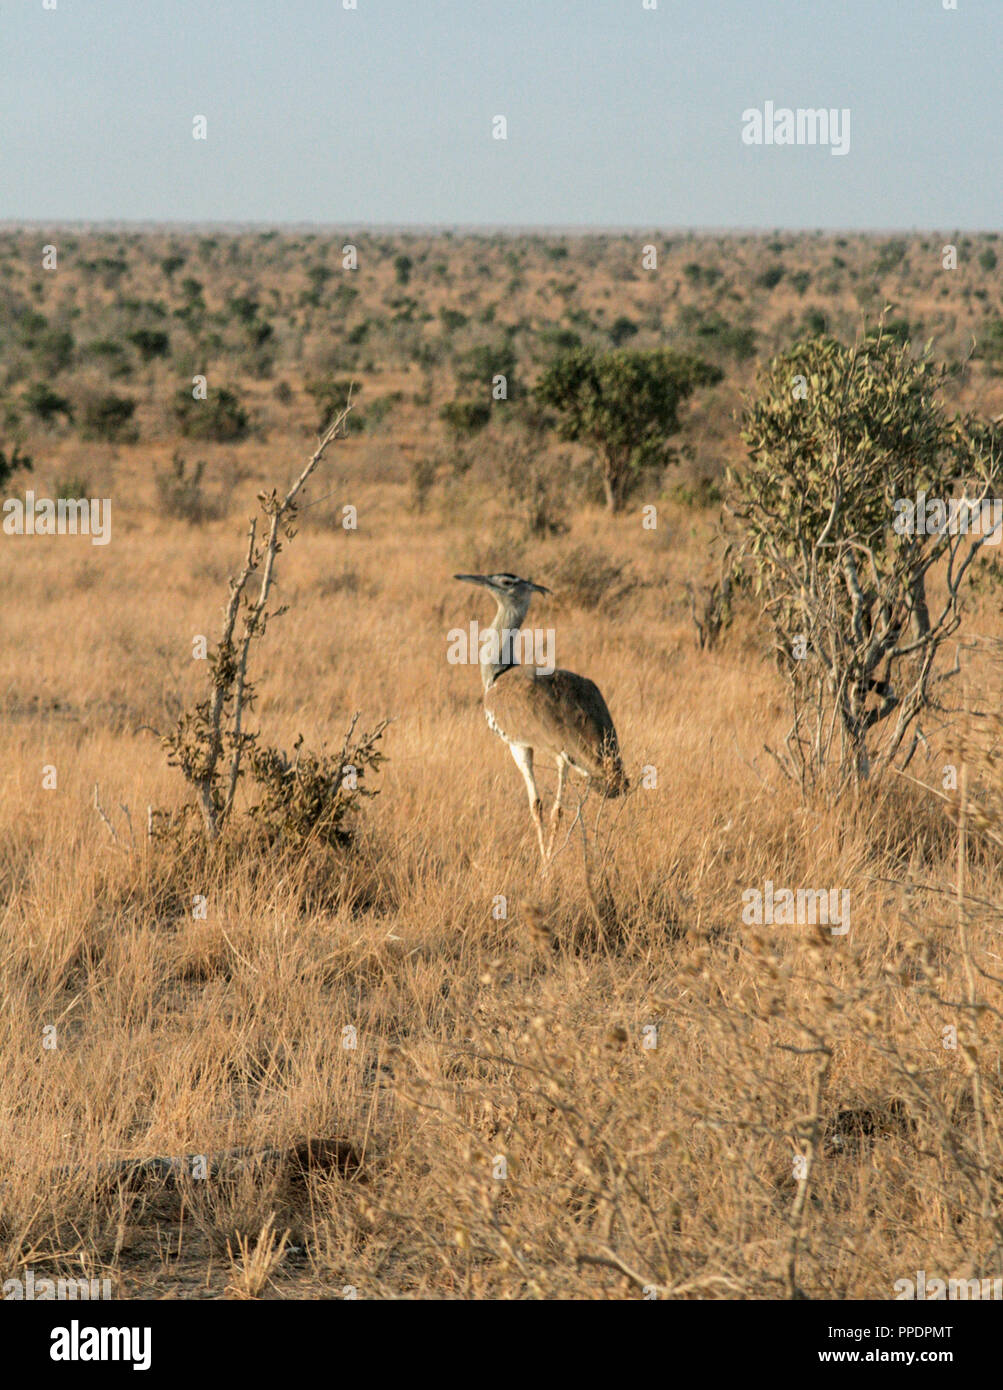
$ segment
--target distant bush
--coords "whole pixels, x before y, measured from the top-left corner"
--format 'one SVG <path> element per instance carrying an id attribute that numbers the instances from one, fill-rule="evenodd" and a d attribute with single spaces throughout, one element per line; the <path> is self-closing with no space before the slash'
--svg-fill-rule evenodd
<path id="1" fill-rule="evenodd" d="M 197 303 L 204 308 L 203 290 L 203 286 L 201 282 L 193 277 L 186 277 L 181 283 L 181 292 L 185 298 L 190 303 Z"/>
<path id="2" fill-rule="evenodd" d="M 314 401 L 317 408 L 316 425 L 318 432 L 324 431 L 334 418 L 345 408 L 352 384 L 349 380 L 332 377 L 326 377 L 309 381 L 304 388 Z M 345 433 L 359 433 L 365 429 L 365 419 L 356 407 L 345 421 Z M 356 385 L 355 392 L 356 397 L 361 389 Z"/>
<path id="3" fill-rule="evenodd" d="M 463 400 L 459 399 L 447 403 L 441 407 L 439 415 L 453 434 L 460 437 L 473 435 L 485 427 L 490 419 L 491 407 L 487 400 Z"/>
<path id="4" fill-rule="evenodd" d="M 88 497 L 90 492 L 90 484 L 88 479 L 80 475 L 73 475 L 59 479 L 56 484 L 54 496 L 57 500 L 73 500 Z"/>
<path id="5" fill-rule="evenodd" d="M 769 267 L 756 277 L 755 281 L 756 285 L 767 290 L 772 290 L 783 280 L 785 272 L 783 266 L 775 265 Z"/>
<path id="6" fill-rule="evenodd" d="M 133 374 L 133 365 L 122 343 L 112 339 L 98 339 L 86 344 L 80 349 L 83 357 L 97 360 L 106 370 L 109 376 L 114 379 L 130 378 Z"/>
<path id="7" fill-rule="evenodd" d="M 705 343 L 715 346 L 723 353 L 732 356 L 738 361 L 748 360 L 755 355 L 757 337 L 754 329 L 731 322 L 719 314 L 702 315 L 691 307 L 684 307 L 680 314 L 680 324 Z"/>
<path id="8" fill-rule="evenodd" d="M 452 334 L 465 326 L 468 321 L 468 316 L 460 311 L 451 308 L 439 307 L 439 317 L 446 332 Z"/>
<path id="9" fill-rule="evenodd" d="M 341 312 L 346 312 L 360 293 L 353 285 L 342 282 L 337 287 L 334 294 L 334 306 Z"/>
<path id="10" fill-rule="evenodd" d="M 437 464 L 435 459 L 423 455 L 411 460 L 409 465 L 410 503 L 412 510 L 421 513 L 425 511 L 437 474 Z"/>
<path id="11" fill-rule="evenodd" d="M 46 424 L 50 424 L 61 413 L 68 422 L 73 420 L 73 411 L 70 402 L 63 396 L 57 393 L 45 382 L 35 382 L 28 387 L 22 399 L 24 404 L 31 414 Z"/>
<path id="12" fill-rule="evenodd" d="M 372 430 L 380 425 L 391 413 L 396 405 L 403 400 L 403 392 L 393 392 L 374 399 L 366 409 L 364 414 L 362 423 L 366 430 Z"/>
<path id="13" fill-rule="evenodd" d="M 576 332 L 570 329 L 557 326 L 549 326 L 541 329 L 538 335 L 539 344 L 547 351 L 561 353 L 573 350 L 582 346 L 581 336 Z"/>
<path id="14" fill-rule="evenodd" d="M 531 431 L 521 444 L 507 451 L 503 458 L 500 469 L 508 496 L 515 512 L 521 517 L 530 536 L 543 538 L 565 534 L 568 530 L 569 493 L 566 460 L 560 460 L 558 466 L 546 456 L 537 436 Z"/>
<path id="15" fill-rule="evenodd" d="M 906 241 L 901 239 L 896 239 L 888 242 L 879 250 L 875 265 L 876 272 L 880 274 L 887 273 L 899 267 L 907 255 L 908 245 Z"/>
<path id="16" fill-rule="evenodd" d="M 997 316 L 984 323 L 978 343 L 978 354 L 991 365 L 996 371 L 1003 370 L 1003 318 Z"/>
<path id="17" fill-rule="evenodd" d="M 515 381 L 516 355 L 511 343 L 503 339 L 491 344 L 478 344 L 460 357 L 457 363 L 456 372 L 460 385 L 468 389 L 482 388 L 486 391 L 490 390 L 494 376 L 501 375 L 506 378 L 508 399 L 513 399 L 517 394 Z"/>
<path id="18" fill-rule="evenodd" d="M 19 320 L 15 319 L 20 340 L 22 344 L 30 350 L 35 348 L 41 335 L 48 329 L 48 321 L 44 315 L 33 309 L 29 309 L 22 313 Z"/>
<path id="19" fill-rule="evenodd" d="M 128 335 L 128 339 L 138 350 L 144 361 L 148 362 L 158 358 L 163 358 L 168 355 L 170 344 L 168 333 L 160 330 L 138 329 Z"/>
<path id="20" fill-rule="evenodd" d="M 236 296 L 229 301 L 228 305 L 230 316 L 245 324 L 253 322 L 257 317 L 259 309 L 258 301 L 246 296 Z"/>
<path id="21" fill-rule="evenodd" d="M 698 286 L 713 287 L 722 277 L 722 272 L 714 267 L 705 267 L 696 262 L 686 263 L 683 268 L 683 272 L 687 279 L 694 287 Z"/>
<path id="22" fill-rule="evenodd" d="M 173 455 L 170 471 L 155 473 L 155 481 L 162 511 L 169 517 L 193 524 L 201 524 L 218 514 L 218 508 L 208 502 L 202 488 L 202 480 L 206 464 L 204 460 L 199 460 L 189 472 L 186 461 L 177 450 Z"/>
<path id="23" fill-rule="evenodd" d="M 988 273 L 996 269 L 998 262 L 997 253 L 991 248 L 985 248 L 980 254 L 978 258 L 978 262 L 983 271 Z"/>
<path id="24" fill-rule="evenodd" d="M 334 276 L 334 271 L 326 265 L 321 264 L 308 268 L 307 277 L 310 283 L 310 288 L 304 296 L 304 301 L 316 307 L 320 305 L 327 282 Z"/>
<path id="25" fill-rule="evenodd" d="M 35 335 L 32 342 L 32 349 L 35 360 L 40 370 L 51 375 L 64 371 L 72 364 L 75 347 L 75 339 L 69 330 L 47 326 Z"/>
<path id="26" fill-rule="evenodd" d="M 798 295 L 803 295 L 807 290 L 811 283 L 811 274 L 807 271 L 801 270 L 792 273 L 789 277 L 789 283 Z"/>
<path id="27" fill-rule="evenodd" d="M 702 476 L 694 480 L 680 482 L 670 489 L 670 497 L 679 504 L 689 509 L 703 509 L 720 505 L 723 498 L 723 493 L 717 480 L 711 477 Z"/>
<path id="28" fill-rule="evenodd" d="M 231 442 L 245 438 L 249 429 L 249 418 L 236 392 L 228 388 L 210 389 L 205 400 L 194 400 L 188 388 L 182 387 L 176 394 L 174 404 L 174 416 L 182 435 L 187 438 L 220 442 Z"/>
<path id="29" fill-rule="evenodd" d="M 909 344 L 913 335 L 913 328 L 908 319 L 899 318 L 884 321 L 884 334 L 895 342 L 904 346 Z"/>
<path id="30" fill-rule="evenodd" d="M 569 599 L 578 606 L 591 611 L 601 606 L 608 609 L 624 599 L 638 587 L 638 581 L 628 567 L 610 560 L 605 553 L 586 545 L 580 545 L 563 558 L 554 576 L 554 589 L 560 599 Z"/>
<path id="31" fill-rule="evenodd" d="M 132 422 L 136 407 L 136 400 L 109 392 L 96 395 L 85 401 L 82 413 L 83 437 L 89 439 L 96 439 L 108 442 L 125 443 L 134 442 L 138 437 L 138 430 Z"/>
<path id="32" fill-rule="evenodd" d="M 621 315 L 612 324 L 609 331 L 609 335 L 616 348 L 620 346 L 638 333 L 638 326 L 628 317 Z"/>
<path id="33" fill-rule="evenodd" d="M 0 447 L 0 488 L 5 487 L 11 476 L 18 471 L 33 471 L 33 460 L 29 455 L 21 453 L 19 445 L 15 443 L 9 453 Z"/>

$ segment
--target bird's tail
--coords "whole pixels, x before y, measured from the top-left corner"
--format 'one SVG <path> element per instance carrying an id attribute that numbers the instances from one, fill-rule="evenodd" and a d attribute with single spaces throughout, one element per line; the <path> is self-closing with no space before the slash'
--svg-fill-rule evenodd
<path id="1" fill-rule="evenodd" d="M 630 785 L 624 769 L 615 732 L 612 727 L 604 733 L 598 750 L 583 739 L 575 749 L 566 747 L 565 752 L 572 766 L 581 774 L 588 778 L 591 785 L 605 797 L 615 798 L 626 793 Z"/>
<path id="2" fill-rule="evenodd" d="M 614 760 L 610 760 L 603 765 L 603 776 L 597 779 L 597 786 L 603 796 L 612 799 L 627 793 L 630 783 L 618 756 Z"/>

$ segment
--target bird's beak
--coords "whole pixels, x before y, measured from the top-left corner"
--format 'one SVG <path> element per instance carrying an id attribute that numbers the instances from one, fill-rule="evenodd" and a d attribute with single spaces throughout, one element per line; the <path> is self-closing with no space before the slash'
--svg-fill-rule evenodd
<path id="1" fill-rule="evenodd" d="M 474 583 L 475 584 L 484 585 L 488 583 L 487 576 L 475 574 L 456 574 L 452 577 L 457 580 Z"/>
<path id="2" fill-rule="evenodd" d="M 534 591 L 535 592 L 548 595 L 552 593 L 550 589 L 541 585 L 533 583 L 531 586 Z"/>

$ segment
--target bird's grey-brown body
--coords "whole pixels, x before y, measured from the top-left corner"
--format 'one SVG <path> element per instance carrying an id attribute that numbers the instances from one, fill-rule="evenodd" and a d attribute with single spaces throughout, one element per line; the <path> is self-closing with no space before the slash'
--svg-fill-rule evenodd
<path id="1" fill-rule="evenodd" d="M 485 693 L 484 706 L 489 725 L 509 744 L 526 744 L 539 756 L 564 757 L 574 770 L 586 776 L 607 796 L 618 796 L 626 787 L 615 727 L 602 694 L 593 681 L 564 669 L 539 673 L 534 667 L 516 666 L 502 673 Z"/>
<path id="2" fill-rule="evenodd" d="M 622 764 L 617 735 L 608 707 L 598 687 L 591 680 L 565 669 L 545 670 L 515 663 L 512 652 L 534 592 L 549 593 L 546 589 L 509 573 L 454 576 L 489 588 L 499 607 L 490 631 L 495 641 L 482 644 L 481 669 L 487 723 L 507 744 L 524 778 L 544 863 L 551 858 L 560 817 L 564 781 L 569 768 L 582 775 L 607 798 L 625 793 L 629 785 Z M 534 758 L 543 756 L 555 762 L 558 775 L 557 793 L 550 818 L 549 844 L 545 842 L 541 804 L 534 777 Z"/>

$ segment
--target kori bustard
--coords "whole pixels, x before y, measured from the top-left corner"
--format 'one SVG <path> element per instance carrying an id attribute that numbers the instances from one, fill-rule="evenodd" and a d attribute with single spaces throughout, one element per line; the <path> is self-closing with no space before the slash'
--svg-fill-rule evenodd
<path id="1" fill-rule="evenodd" d="M 602 694 L 593 681 L 564 669 L 544 670 L 515 661 L 518 633 L 525 619 L 534 593 L 549 594 L 551 590 L 507 572 L 488 575 L 458 574 L 454 578 L 487 588 L 495 599 L 498 610 L 489 630 L 481 633 L 480 663 L 486 719 L 491 729 L 506 742 L 525 782 L 544 866 L 550 863 L 562 811 L 561 804 L 568 767 L 582 775 L 606 797 L 620 796 L 629 786 L 623 769 L 616 730 Z M 542 806 L 534 775 L 534 757 L 550 757 L 557 767 L 557 791 L 549 819 L 549 839 L 545 841 Z"/>

